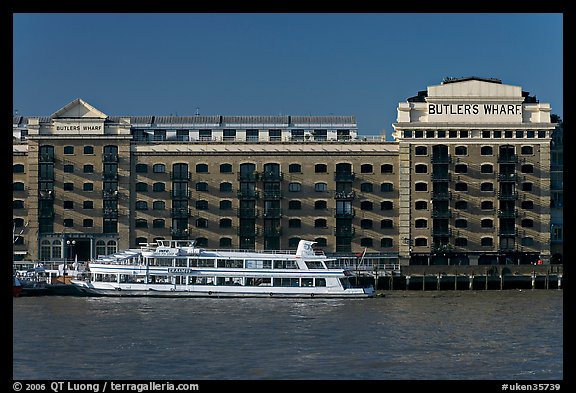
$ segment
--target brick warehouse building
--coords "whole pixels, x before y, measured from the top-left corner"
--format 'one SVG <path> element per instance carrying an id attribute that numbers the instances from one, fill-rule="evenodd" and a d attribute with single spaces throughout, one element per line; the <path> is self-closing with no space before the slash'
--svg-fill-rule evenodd
<path id="1" fill-rule="evenodd" d="M 161 238 L 194 239 L 205 248 L 295 249 L 299 239 L 313 239 L 328 253 L 353 256 L 366 250 L 366 254 L 403 264 L 459 264 L 534 263 L 537 259 L 550 260 L 552 247 L 561 255 L 562 216 L 551 211 L 551 201 L 562 197 L 551 193 L 551 161 L 551 141 L 557 124 L 551 122 L 550 104 L 541 103 L 517 86 L 503 85 L 499 80 L 473 77 L 448 79 L 399 104 L 393 141 L 359 137 L 355 116 L 108 116 L 79 98 L 47 117 L 13 117 L 13 215 L 17 237 L 14 245 L 15 259 L 56 260 L 77 256 L 80 261 Z"/>

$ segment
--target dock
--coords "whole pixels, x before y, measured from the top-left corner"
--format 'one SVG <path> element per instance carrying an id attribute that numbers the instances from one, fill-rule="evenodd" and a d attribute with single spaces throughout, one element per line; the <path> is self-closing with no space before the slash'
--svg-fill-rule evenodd
<path id="1" fill-rule="evenodd" d="M 357 272 L 358 278 L 351 278 L 361 285 L 375 285 L 376 290 L 420 290 L 424 291 L 435 290 L 495 290 L 518 289 L 563 289 L 563 265 L 467 265 L 463 266 L 447 265 L 431 265 L 427 266 L 402 266 L 395 270 L 365 270 Z"/>

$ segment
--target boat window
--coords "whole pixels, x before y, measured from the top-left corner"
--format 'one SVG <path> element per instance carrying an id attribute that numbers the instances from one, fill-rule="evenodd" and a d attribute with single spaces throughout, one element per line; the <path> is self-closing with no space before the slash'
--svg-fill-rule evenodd
<path id="1" fill-rule="evenodd" d="M 346 277 L 344 278 L 340 278 L 340 281 L 344 289 L 351 288 L 351 285 L 348 278 Z"/>
<path id="2" fill-rule="evenodd" d="M 274 268 L 277 269 L 297 269 L 298 267 L 296 261 L 290 260 L 281 260 L 277 261 L 274 261 Z"/>
<path id="3" fill-rule="evenodd" d="M 326 287 L 326 279 L 324 278 L 315 278 L 315 286 L 318 287 Z"/>
<path id="4" fill-rule="evenodd" d="M 171 258 L 156 258 L 157 264 L 157 266 L 173 266 L 173 259 Z"/>
<path id="5" fill-rule="evenodd" d="M 273 286 L 288 287 L 298 287 L 299 285 L 299 279 L 297 278 L 274 278 L 273 281 Z"/>
<path id="6" fill-rule="evenodd" d="M 233 285 L 238 286 L 243 285 L 242 282 L 242 278 L 238 277 L 216 277 L 216 285 L 220 285 L 231 286 Z"/>
<path id="7" fill-rule="evenodd" d="M 239 260 L 227 259 L 229 260 L 222 259 L 218 259 L 217 262 L 217 267 L 220 268 L 242 268 L 243 266 L 243 260 Z"/>
<path id="8" fill-rule="evenodd" d="M 198 259 L 196 260 L 191 260 L 191 266 L 194 267 L 214 267 L 214 260 L 210 259 Z"/>
<path id="9" fill-rule="evenodd" d="M 267 269 L 271 269 L 272 267 L 272 261 L 270 260 L 246 260 L 246 268 Z"/>
<path id="10" fill-rule="evenodd" d="M 178 267 L 185 267 L 187 266 L 187 262 L 186 258 L 176 258 L 175 262 L 175 266 Z"/>
<path id="11" fill-rule="evenodd" d="M 309 287 L 313 286 L 313 278 L 302 278 L 301 281 L 301 286 L 304 287 Z"/>
<path id="12" fill-rule="evenodd" d="M 191 283 L 195 285 L 214 285 L 214 277 L 190 277 L 192 278 L 192 282 Z"/>
<path id="13" fill-rule="evenodd" d="M 325 269 L 325 268 L 322 262 L 320 261 L 306 261 L 306 266 L 310 269 Z"/>
<path id="14" fill-rule="evenodd" d="M 271 278 L 265 278 L 257 277 L 259 278 L 253 277 L 246 277 L 245 280 L 245 286 L 271 286 Z"/>

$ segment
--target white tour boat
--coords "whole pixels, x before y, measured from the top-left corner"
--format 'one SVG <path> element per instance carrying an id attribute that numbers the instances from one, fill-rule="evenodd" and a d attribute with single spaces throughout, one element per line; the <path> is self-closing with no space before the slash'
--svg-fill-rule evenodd
<path id="1" fill-rule="evenodd" d="M 328 268 L 326 262 L 335 260 L 327 258 L 323 252 L 312 248 L 316 242 L 301 240 L 296 251 L 261 251 L 207 250 L 195 247 L 193 240 L 158 240 L 157 243 L 145 244 L 139 249 L 130 249 L 120 253 L 100 257 L 90 262 L 85 279 L 75 279 L 71 281 L 83 294 L 96 296 L 199 297 L 305 297 L 331 298 L 335 297 L 356 298 L 374 297 L 375 291 L 373 287 L 363 288 L 354 287 L 348 279 L 354 274 L 349 270 Z"/>

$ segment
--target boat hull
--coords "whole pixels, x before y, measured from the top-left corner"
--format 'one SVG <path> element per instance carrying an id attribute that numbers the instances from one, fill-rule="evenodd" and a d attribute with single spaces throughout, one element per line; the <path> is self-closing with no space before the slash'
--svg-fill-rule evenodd
<path id="1" fill-rule="evenodd" d="M 245 287 L 221 287 L 215 286 L 212 288 L 180 288 L 171 288 L 168 286 L 148 287 L 130 286 L 96 286 L 91 283 L 80 281 L 72 280 L 72 284 L 76 285 L 79 292 L 86 296 L 105 297 L 158 297 L 181 298 L 209 297 L 222 298 L 251 298 L 255 297 L 266 298 L 274 297 L 275 298 L 367 298 L 374 297 L 374 292 L 373 288 L 351 288 L 339 291 L 329 290 L 319 290 L 315 288 L 310 288 L 310 291 L 304 292 L 301 290 L 295 291 L 288 287 L 249 288 Z"/>

